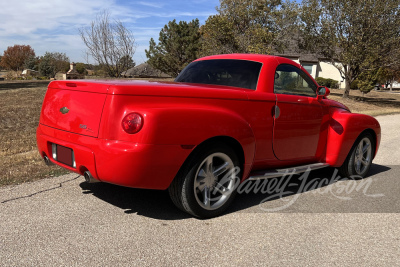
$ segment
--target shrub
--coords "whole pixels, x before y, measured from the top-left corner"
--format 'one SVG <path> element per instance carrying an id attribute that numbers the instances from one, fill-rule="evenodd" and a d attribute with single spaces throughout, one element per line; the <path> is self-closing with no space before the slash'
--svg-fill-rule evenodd
<path id="1" fill-rule="evenodd" d="M 328 78 L 318 77 L 315 79 L 320 86 L 325 86 L 329 88 L 338 89 L 339 87 L 339 82 L 336 80 L 335 80 Z"/>
<path id="2" fill-rule="evenodd" d="M 85 66 L 85 64 L 83 63 L 76 63 L 76 71 L 80 74 L 85 74 L 86 76 L 87 72 Z"/>
<path id="3" fill-rule="evenodd" d="M 352 82 L 350 86 L 350 89 L 354 90 L 358 90 L 359 88 L 359 82 L 360 81 L 356 80 Z"/>
<path id="4" fill-rule="evenodd" d="M 12 72 L 10 71 L 6 74 L 5 79 L 8 80 L 13 80 L 14 76 Z"/>
<path id="5" fill-rule="evenodd" d="M 328 86 L 329 88 L 338 89 L 339 87 L 339 82 L 337 80 L 331 79 L 329 77 L 328 82 Z"/>
<path id="6" fill-rule="evenodd" d="M 325 86 L 325 78 L 322 77 L 318 77 L 315 79 L 317 83 L 321 86 Z"/>

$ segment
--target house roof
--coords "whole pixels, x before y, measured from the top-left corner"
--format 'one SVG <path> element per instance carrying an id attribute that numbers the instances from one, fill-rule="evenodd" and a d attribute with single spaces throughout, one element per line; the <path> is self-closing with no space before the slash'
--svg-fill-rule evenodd
<path id="1" fill-rule="evenodd" d="M 291 59 L 299 60 L 300 63 L 317 63 L 324 57 L 316 53 L 312 53 L 302 50 L 299 46 L 298 39 L 295 38 L 293 39 L 288 40 L 287 46 L 283 53 L 276 53 L 275 55 L 288 58 Z"/>
<path id="2" fill-rule="evenodd" d="M 162 71 L 156 69 L 147 63 L 143 63 L 130 69 L 124 72 L 122 72 L 122 76 L 129 77 L 136 77 L 149 78 L 153 77 L 158 78 L 170 78 L 171 76 L 162 72 Z"/>
<path id="3" fill-rule="evenodd" d="M 307 54 L 297 53 L 293 53 L 287 52 L 289 53 L 277 54 L 277 56 L 279 56 L 284 57 L 292 59 L 297 59 L 301 62 L 318 63 L 320 58 L 317 54 Z"/>

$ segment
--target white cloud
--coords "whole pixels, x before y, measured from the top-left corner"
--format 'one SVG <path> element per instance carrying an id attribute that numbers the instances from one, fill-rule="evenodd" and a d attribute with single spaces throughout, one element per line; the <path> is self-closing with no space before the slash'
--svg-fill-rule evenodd
<path id="1" fill-rule="evenodd" d="M 145 6 L 156 8 L 161 8 L 165 6 L 165 3 L 159 3 L 143 2 L 138 2 L 138 4 Z"/>
<path id="2" fill-rule="evenodd" d="M 118 2 L 113 0 L 17 0 L 13 5 L 2 3 L 0 10 L 0 55 L 9 46 L 16 44 L 30 45 L 35 51 L 38 56 L 43 55 L 46 51 L 66 53 L 73 61 L 84 61 L 84 52 L 86 48 L 80 38 L 78 28 L 89 26 L 99 12 L 109 10 L 111 17 L 122 21 L 133 33 L 138 46 L 134 57 L 136 61 L 140 63 L 146 60 L 144 49 L 148 48 L 150 38 L 157 39 L 161 29 L 169 20 L 176 19 L 177 21 L 198 18 L 203 22 L 210 15 L 215 14 L 214 4 L 208 2 L 203 4 L 198 8 L 190 3 L 191 7 L 186 9 L 182 7 L 182 3 L 173 1 L 167 2 L 157 1 L 132 1 L 124 0 Z"/>
<path id="3" fill-rule="evenodd" d="M 11 35 L 22 35 L 40 30 L 53 30 L 59 27 L 64 28 L 71 25 L 81 25 L 89 23 L 93 19 L 93 15 L 103 9 L 111 7 L 112 2 L 107 0 L 89 1 L 74 0 L 66 1 L 55 0 L 51 1 L 45 0 L 37 0 L 33 1 L 21 0 L 14 5 L 2 5 L 0 12 L 0 17 L 2 18 L 2 22 L 0 25 L 0 36 Z"/>

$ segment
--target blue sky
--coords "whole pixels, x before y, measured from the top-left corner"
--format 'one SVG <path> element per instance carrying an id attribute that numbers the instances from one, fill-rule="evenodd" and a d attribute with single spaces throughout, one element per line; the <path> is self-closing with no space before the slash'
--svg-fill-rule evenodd
<path id="1" fill-rule="evenodd" d="M 148 49 L 150 37 L 158 40 L 160 29 L 172 19 L 188 21 L 198 18 L 202 25 L 209 16 L 217 13 L 215 7 L 219 5 L 219 0 L 193 0 L 189 1 L 175 0 L 171 1 L 149 0 L 130 1 L 126 0 L 18 0 L 11 4 L 9 0 L 0 0 L 0 56 L 10 46 L 17 44 L 22 45 L 29 45 L 34 49 L 37 56 L 43 55 L 46 51 L 66 53 L 70 60 L 76 62 L 86 62 L 84 54 L 86 48 L 79 35 L 78 29 L 90 25 L 98 13 L 106 9 L 111 13 L 111 17 L 122 21 L 128 29 L 132 31 L 136 40 L 137 47 L 134 59 L 138 65 L 147 60 L 144 50 Z"/>

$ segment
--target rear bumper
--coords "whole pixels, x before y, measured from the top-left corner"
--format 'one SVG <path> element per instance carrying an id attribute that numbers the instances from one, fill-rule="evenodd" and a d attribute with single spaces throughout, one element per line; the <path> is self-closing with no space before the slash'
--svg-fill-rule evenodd
<path id="1" fill-rule="evenodd" d="M 157 189 L 166 189 L 170 184 L 176 175 L 179 169 L 192 150 L 184 149 L 179 145 L 165 145 L 143 144 L 133 143 L 121 141 L 100 139 L 76 134 L 54 129 L 40 124 L 37 130 L 37 143 L 39 151 L 42 157 L 47 156 L 51 162 L 76 173 L 82 174 L 86 171 L 90 172 L 94 178 L 104 182 L 125 186 L 138 188 Z M 52 155 L 52 143 L 73 149 L 76 164 L 75 168 L 66 165 L 56 161 Z"/>

